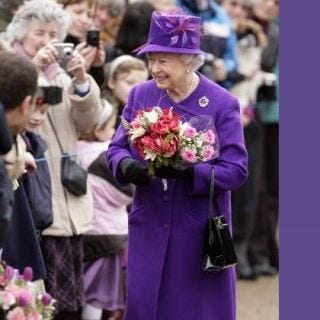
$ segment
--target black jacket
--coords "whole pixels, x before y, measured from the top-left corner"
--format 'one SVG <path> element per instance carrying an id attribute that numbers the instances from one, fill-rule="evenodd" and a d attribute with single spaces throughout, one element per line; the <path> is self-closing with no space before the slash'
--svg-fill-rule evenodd
<path id="1" fill-rule="evenodd" d="M 32 174 L 27 173 L 22 176 L 23 187 L 24 187 L 35 226 L 37 230 L 42 230 L 48 227 L 52 224 L 53 220 L 52 198 L 51 183 L 51 178 L 47 162 L 44 157 L 44 153 L 47 148 L 47 145 L 40 135 L 35 134 L 31 132 L 27 132 L 23 135 L 27 146 L 27 150 L 33 155 L 36 160 L 41 160 L 37 162 L 37 170 Z"/>

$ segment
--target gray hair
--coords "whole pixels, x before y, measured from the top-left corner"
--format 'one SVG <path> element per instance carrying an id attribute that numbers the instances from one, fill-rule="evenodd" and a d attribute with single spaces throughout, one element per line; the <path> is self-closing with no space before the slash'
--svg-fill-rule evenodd
<path id="1" fill-rule="evenodd" d="M 181 54 L 180 57 L 181 61 L 190 66 L 191 70 L 189 71 L 195 71 L 199 69 L 204 63 L 205 59 L 205 55 L 203 54 L 199 54 L 195 55 L 191 54 Z"/>
<path id="2" fill-rule="evenodd" d="M 5 35 L 5 39 L 11 44 L 15 41 L 19 41 L 23 39 L 27 32 L 30 22 L 34 19 L 43 22 L 56 22 L 59 27 L 58 30 L 58 35 L 59 41 L 63 41 L 66 36 L 69 22 L 69 14 L 63 9 L 62 5 L 57 3 L 53 0 L 32 0 L 24 3 L 18 10 L 15 14 L 11 22 L 8 26 Z"/>

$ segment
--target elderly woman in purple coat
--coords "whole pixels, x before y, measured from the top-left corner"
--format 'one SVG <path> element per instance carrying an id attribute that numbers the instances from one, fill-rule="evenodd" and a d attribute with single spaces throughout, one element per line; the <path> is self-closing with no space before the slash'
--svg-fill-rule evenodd
<path id="1" fill-rule="evenodd" d="M 209 115 L 213 118 L 220 145 L 220 155 L 213 160 L 196 164 L 183 169 L 165 167 L 157 169 L 153 178 L 149 175 L 146 165 L 135 148 L 129 141 L 127 131 L 121 124 L 107 152 L 108 164 L 120 184 L 132 183 L 137 185 L 129 218 L 128 290 L 125 320 L 232 320 L 236 319 L 235 304 L 235 273 L 233 267 L 213 274 L 202 270 L 202 260 L 205 225 L 209 210 L 210 171 L 215 170 L 215 201 L 231 226 L 230 192 L 241 185 L 247 177 L 247 155 L 244 142 L 238 101 L 228 92 L 196 71 L 203 64 L 204 54 L 199 48 L 201 23 L 200 18 L 186 15 L 178 12 L 166 13 L 155 11 L 152 16 L 148 42 L 137 49 L 138 55 L 147 53 L 149 69 L 153 79 L 133 88 L 130 93 L 129 101 L 122 114 L 125 120 L 131 121 L 139 110 L 150 106 L 171 107 L 186 121 L 196 115 Z M 163 188 L 162 179 L 167 179 L 167 188 Z"/>

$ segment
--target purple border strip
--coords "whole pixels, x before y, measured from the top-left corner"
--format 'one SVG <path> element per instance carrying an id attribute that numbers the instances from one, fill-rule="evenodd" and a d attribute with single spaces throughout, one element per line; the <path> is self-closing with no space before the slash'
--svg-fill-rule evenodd
<path id="1" fill-rule="evenodd" d="M 320 319 L 319 311 L 320 265 L 320 144 L 320 82 L 319 78 L 320 42 L 318 23 L 320 10 L 320 2 L 316 1 L 300 2 L 282 0 L 280 10 L 280 146 L 280 320 Z"/>

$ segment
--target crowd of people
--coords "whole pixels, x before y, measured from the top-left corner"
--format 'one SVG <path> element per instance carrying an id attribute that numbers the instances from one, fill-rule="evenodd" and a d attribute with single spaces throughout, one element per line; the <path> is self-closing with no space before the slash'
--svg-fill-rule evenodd
<path id="1" fill-rule="evenodd" d="M 191 319 L 234 320 L 236 316 L 235 286 L 237 278 L 251 280 L 278 273 L 278 217 L 279 75 L 278 70 L 279 0 L 116 0 L 3 0 L 0 8 L 0 259 L 22 272 L 26 266 L 32 266 L 35 281 L 43 282 L 45 289 L 56 299 L 54 319 L 111 320 L 152 320 Z M 130 122 L 138 110 L 150 106 L 171 107 L 187 121 L 195 115 L 212 116 L 219 140 L 219 156 L 211 161 L 181 168 L 159 167 L 152 177 L 130 141 L 123 120 Z M 206 273 L 199 267 L 205 222 L 207 217 L 212 170 L 215 172 L 215 200 L 232 230 L 238 262 L 236 267 L 217 273 Z M 77 170 L 76 186 L 64 178 L 67 163 Z"/>

